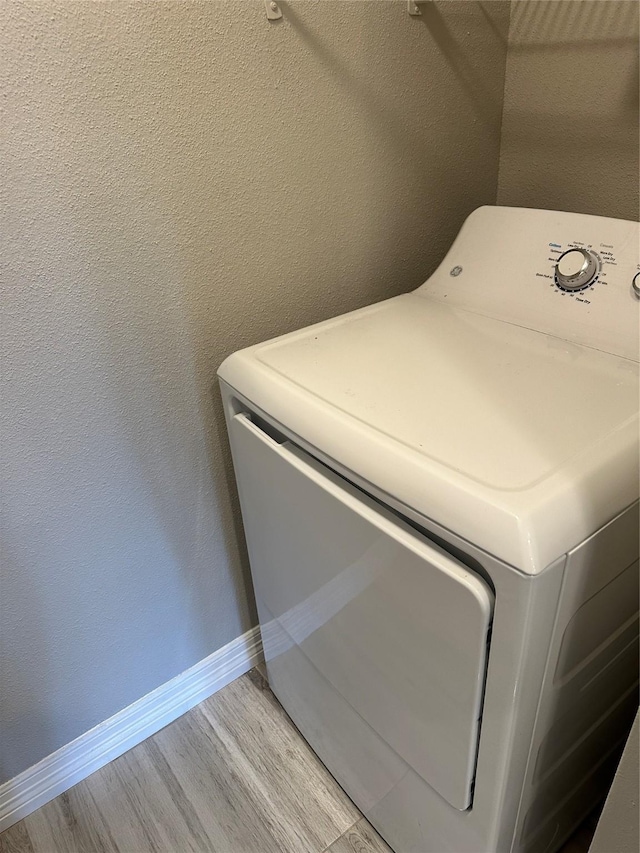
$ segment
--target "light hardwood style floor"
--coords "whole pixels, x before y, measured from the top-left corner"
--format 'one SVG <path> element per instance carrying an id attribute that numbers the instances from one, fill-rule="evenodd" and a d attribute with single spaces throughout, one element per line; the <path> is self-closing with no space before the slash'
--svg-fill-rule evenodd
<path id="1" fill-rule="evenodd" d="M 162 730 L 0 835 L 0 853 L 390 853 L 389 848 L 372 828 L 315 756 L 297 731 L 257 670 L 252 670 Z M 586 853 L 593 829 L 589 824 L 573 838 L 561 853 Z"/>

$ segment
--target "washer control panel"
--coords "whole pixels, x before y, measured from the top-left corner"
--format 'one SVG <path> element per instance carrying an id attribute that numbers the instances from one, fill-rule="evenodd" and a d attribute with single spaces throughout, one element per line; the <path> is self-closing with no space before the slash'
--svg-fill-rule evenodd
<path id="1" fill-rule="evenodd" d="M 559 258 L 555 265 L 555 283 L 561 290 L 572 292 L 583 290 L 594 284 L 600 271 L 601 263 L 599 256 L 593 250 L 580 248 L 571 248 L 564 252 Z"/>
<path id="2" fill-rule="evenodd" d="M 609 285 L 614 282 L 618 292 L 625 291 L 627 296 L 640 296 L 640 290 L 636 289 L 635 281 L 640 289 L 640 262 L 633 263 L 633 257 L 629 251 L 633 245 L 633 239 L 617 240 L 608 235 L 608 239 L 590 242 L 571 240 L 566 242 L 550 241 L 547 246 L 548 252 L 546 263 L 540 263 L 536 272 L 536 277 L 548 280 L 549 286 L 556 297 L 569 293 L 580 305 L 598 305 Z M 640 258 L 640 232 L 637 238 L 638 248 L 637 258 Z M 625 285 L 624 279 L 631 276 L 631 287 Z M 633 299 L 626 298 L 626 303 L 633 303 Z M 625 276 L 628 264 L 631 269 Z M 624 303 L 620 302 L 618 312 Z M 624 223 L 633 227 L 634 223 Z M 604 220 L 612 222 L 617 220 Z"/>
<path id="3" fill-rule="evenodd" d="M 640 362 L 640 227 L 639 223 L 580 214 L 518 208 L 481 207 L 469 216 L 443 262 L 433 275 L 417 292 L 456 307 L 509 322 Z"/>

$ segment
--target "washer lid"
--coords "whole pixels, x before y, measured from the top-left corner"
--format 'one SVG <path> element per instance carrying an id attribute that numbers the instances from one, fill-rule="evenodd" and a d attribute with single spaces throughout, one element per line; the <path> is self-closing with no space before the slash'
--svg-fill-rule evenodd
<path id="1" fill-rule="evenodd" d="M 484 317 L 410 293 L 230 356 L 220 370 L 221 377 L 263 410 L 316 449 L 404 503 L 515 566 L 536 573 L 637 498 L 638 366 L 634 362 L 491 318 Z"/>

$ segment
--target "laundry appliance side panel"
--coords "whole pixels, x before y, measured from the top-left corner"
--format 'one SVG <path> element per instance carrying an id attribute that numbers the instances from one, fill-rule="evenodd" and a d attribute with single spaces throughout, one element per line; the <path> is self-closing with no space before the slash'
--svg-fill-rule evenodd
<path id="1" fill-rule="evenodd" d="M 532 853 L 555 848 L 605 795 L 638 707 L 638 564 L 639 516 L 636 502 L 569 553 L 544 680 L 519 819 L 519 839 L 516 849 Z"/>

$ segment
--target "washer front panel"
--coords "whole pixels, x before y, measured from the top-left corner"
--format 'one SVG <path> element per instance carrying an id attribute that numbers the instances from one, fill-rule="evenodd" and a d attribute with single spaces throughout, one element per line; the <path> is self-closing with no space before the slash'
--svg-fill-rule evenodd
<path id="1" fill-rule="evenodd" d="M 277 443 L 243 413 L 230 420 L 230 434 L 257 599 L 262 609 L 260 616 L 267 662 L 295 646 L 396 755 L 400 766 L 410 767 L 456 809 L 463 810 L 471 804 L 486 665 L 488 640 L 494 600 L 488 585 L 471 570 L 289 442 Z"/>

